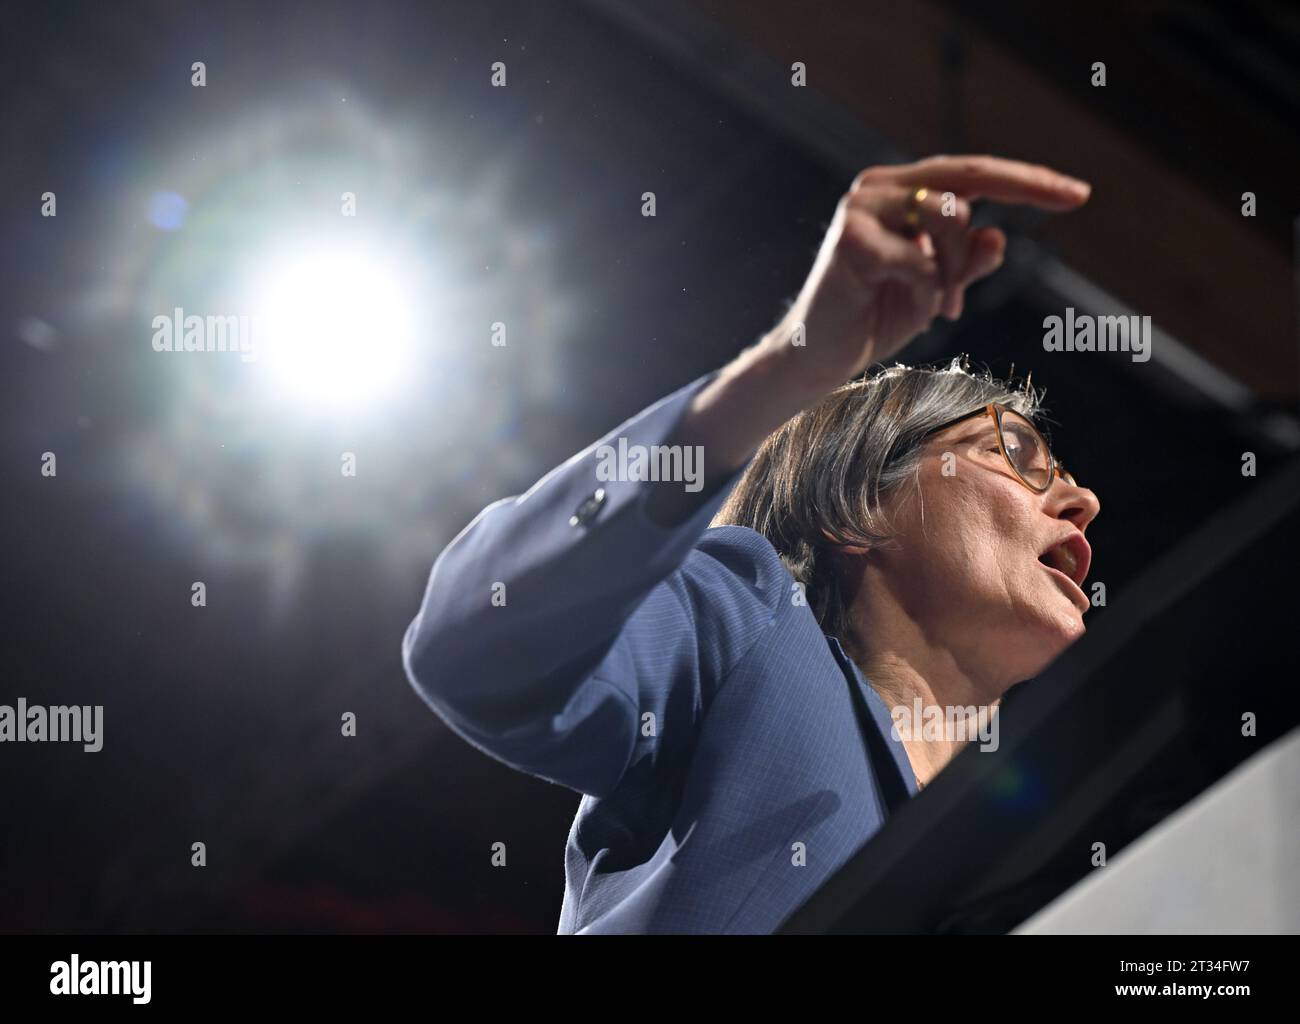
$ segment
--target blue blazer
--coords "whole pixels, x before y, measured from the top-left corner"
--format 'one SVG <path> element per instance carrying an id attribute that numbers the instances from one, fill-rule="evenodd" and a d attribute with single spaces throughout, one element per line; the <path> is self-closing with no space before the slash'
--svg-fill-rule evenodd
<path id="1" fill-rule="evenodd" d="M 445 548 L 434 565 L 419 612 L 406 631 L 401 649 L 407 677 L 424 701 L 464 740 L 510 766 L 584 794 L 568 835 L 559 933 L 770 933 L 858 850 L 917 789 L 903 743 L 893 735 L 888 709 L 834 639 L 824 635 L 772 546 L 753 529 L 707 526 L 739 475 L 735 474 L 679 526 L 664 528 L 647 518 L 644 505 L 653 484 L 599 480 L 597 446 L 666 444 L 694 394 L 713 377 L 712 373 L 671 394 L 546 475 L 525 494 L 489 505 Z"/>

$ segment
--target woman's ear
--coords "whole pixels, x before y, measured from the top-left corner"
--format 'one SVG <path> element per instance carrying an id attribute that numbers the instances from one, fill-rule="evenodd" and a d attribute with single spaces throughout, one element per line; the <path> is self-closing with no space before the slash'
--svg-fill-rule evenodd
<path id="1" fill-rule="evenodd" d="M 841 541 L 833 535 L 827 530 L 823 528 L 822 532 L 833 548 L 842 553 L 856 555 L 864 555 L 868 553 L 870 548 L 864 545 L 847 543 Z"/>

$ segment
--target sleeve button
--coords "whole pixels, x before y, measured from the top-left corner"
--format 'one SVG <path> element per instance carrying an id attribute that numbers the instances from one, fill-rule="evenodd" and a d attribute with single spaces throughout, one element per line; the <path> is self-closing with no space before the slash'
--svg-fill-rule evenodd
<path id="1" fill-rule="evenodd" d="M 598 488 L 579 505 L 569 520 L 569 524 L 574 527 L 588 524 L 595 518 L 606 499 L 606 492 L 604 488 Z"/>

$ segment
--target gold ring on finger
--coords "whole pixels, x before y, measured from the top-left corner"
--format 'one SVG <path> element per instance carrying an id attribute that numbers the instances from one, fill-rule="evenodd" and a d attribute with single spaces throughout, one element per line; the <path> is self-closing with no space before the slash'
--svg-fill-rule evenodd
<path id="1" fill-rule="evenodd" d="M 913 230 L 920 228 L 920 208 L 928 195 L 928 188 L 920 186 L 913 190 L 909 198 L 907 210 L 905 214 L 905 223 Z"/>

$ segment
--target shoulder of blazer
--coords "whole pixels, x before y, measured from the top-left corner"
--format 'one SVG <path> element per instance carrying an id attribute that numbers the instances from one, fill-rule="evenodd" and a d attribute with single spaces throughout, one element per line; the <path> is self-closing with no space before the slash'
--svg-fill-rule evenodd
<path id="1" fill-rule="evenodd" d="M 783 617 L 783 613 L 801 611 L 791 599 L 794 580 L 772 545 L 762 535 L 746 527 L 728 526 L 707 529 L 670 581 L 669 586 L 697 624 L 701 641 L 713 645 L 719 681 L 727 676 L 757 642 Z"/>
<path id="2" fill-rule="evenodd" d="M 704 572 L 702 559 L 707 559 L 714 573 L 724 573 L 746 585 L 773 610 L 782 602 L 788 599 L 794 579 L 771 543 L 759 533 L 751 528 L 738 526 L 720 526 L 705 530 L 688 560 L 695 571 Z"/>
<path id="3" fill-rule="evenodd" d="M 775 587 L 786 594 L 794 579 L 770 541 L 757 531 L 747 527 L 730 525 L 709 528 L 695 547 L 703 553 L 712 557 L 760 587 Z"/>

